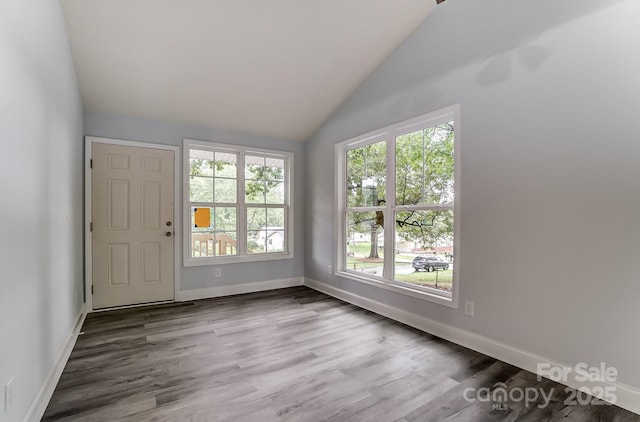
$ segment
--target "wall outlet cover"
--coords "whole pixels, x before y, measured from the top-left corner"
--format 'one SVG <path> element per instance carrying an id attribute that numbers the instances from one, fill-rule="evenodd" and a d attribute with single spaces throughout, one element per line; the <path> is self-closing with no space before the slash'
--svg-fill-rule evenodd
<path id="1" fill-rule="evenodd" d="M 5 386 L 4 393 L 4 413 L 8 413 L 13 402 L 13 387 L 14 377 L 12 377 L 7 383 Z"/>
<path id="2" fill-rule="evenodd" d="M 464 308 L 465 315 L 474 316 L 474 302 L 472 301 L 465 301 Z"/>

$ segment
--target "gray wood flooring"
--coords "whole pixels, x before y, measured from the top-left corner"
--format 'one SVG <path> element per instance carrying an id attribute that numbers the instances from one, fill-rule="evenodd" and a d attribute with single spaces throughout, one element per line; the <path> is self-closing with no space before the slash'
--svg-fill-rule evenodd
<path id="1" fill-rule="evenodd" d="M 300 287 L 231 297 L 90 314 L 42 420 L 49 421 L 336 421 L 582 421 L 640 421 L 639 416 L 610 405 L 566 405 L 565 400 L 572 394 L 565 387 L 547 380 L 537 381 L 533 374 L 411 328 L 304 287 Z M 504 382 L 506 391 L 528 388 L 553 394 L 547 407 L 539 407 L 543 399 L 527 404 L 520 400 L 484 401 L 474 399 L 473 388 L 494 387 Z"/>

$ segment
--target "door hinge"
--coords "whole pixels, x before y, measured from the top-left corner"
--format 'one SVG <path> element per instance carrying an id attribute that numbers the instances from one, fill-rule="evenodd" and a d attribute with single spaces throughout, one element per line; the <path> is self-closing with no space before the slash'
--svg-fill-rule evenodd
<path id="1" fill-rule="evenodd" d="M 93 224 L 94 223 L 90 222 L 90 232 L 94 231 L 93 230 Z"/>
<path id="2" fill-rule="evenodd" d="M 90 168 L 94 167 L 93 166 L 93 159 L 90 159 Z"/>
<path id="3" fill-rule="evenodd" d="M 94 291 L 94 287 L 92 284 L 91 289 L 91 293 L 93 296 Z"/>

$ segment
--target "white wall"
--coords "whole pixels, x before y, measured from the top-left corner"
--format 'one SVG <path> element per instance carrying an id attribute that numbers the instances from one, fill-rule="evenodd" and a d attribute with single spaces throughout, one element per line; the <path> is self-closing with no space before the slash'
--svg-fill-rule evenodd
<path id="1" fill-rule="evenodd" d="M 300 143 L 189 125 L 162 122 L 148 119 L 91 112 L 85 112 L 85 135 L 181 146 L 184 138 L 294 152 L 294 237 L 294 259 L 289 259 L 220 265 L 223 276 L 215 279 L 213 266 L 181 267 L 181 291 L 215 288 L 226 286 L 236 286 L 240 284 L 297 278 L 304 276 L 304 196 L 304 144 Z M 182 248 L 182 236 L 177 239 L 178 243 Z M 180 191 L 179 198 L 183 197 Z"/>
<path id="2" fill-rule="evenodd" d="M 555 0 L 450 0 L 437 7 L 424 23 L 355 93 L 306 144 L 307 189 L 306 276 L 443 323 L 450 324 L 563 363 L 603 362 L 620 370 L 619 381 L 640 389 L 640 366 L 637 361 L 640 339 L 636 332 L 640 314 L 640 272 L 637 259 L 640 254 L 640 59 L 636 44 L 640 37 L 640 5 L 637 1 Z M 334 180 L 325 176 L 333 168 L 335 143 L 372 130 L 456 103 L 461 105 L 461 206 L 460 301 L 475 300 L 475 318 L 467 317 L 462 311 L 407 297 L 341 278 L 326 275 L 334 256 L 333 224 Z"/>
<path id="3" fill-rule="evenodd" d="M 82 265 L 82 109 L 60 6 L 58 0 L 3 0 L 0 4 L 0 141 L 3 149 L 0 155 L 0 307 L 0 392 L 4 400 L 4 385 L 13 376 L 14 403 L 8 413 L 3 413 L 0 404 L 0 421 L 22 420 L 59 356 L 77 318 L 83 301 Z"/>

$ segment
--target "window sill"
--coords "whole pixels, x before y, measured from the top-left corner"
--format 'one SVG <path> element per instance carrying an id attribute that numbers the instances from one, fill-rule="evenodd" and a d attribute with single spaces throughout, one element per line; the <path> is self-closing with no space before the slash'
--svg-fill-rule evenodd
<path id="1" fill-rule="evenodd" d="M 184 267 L 206 266 L 210 266 L 226 264 L 255 262 L 279 260 L 293 259 L 293 253 L 274 253 L 270 254 L 261 254 L 242 256 L 214 257 L 198 258 L 184 257 Z"/>
<path id="2" fill-rule="evenodd" d="M 453 293 L 445 294 L 432 293 L 428 291 L 415 289 L 397 284 L 393 284 L 389 282 L 380 280 L 370 277 L 361 275 L 353 272 L 343 270 L 337 272 L 336 275 L 341 277 L 360 282 L 374 286 L 378 288 L 409 296 L 448 307 L 458 309 L 457 297 Z"/>

